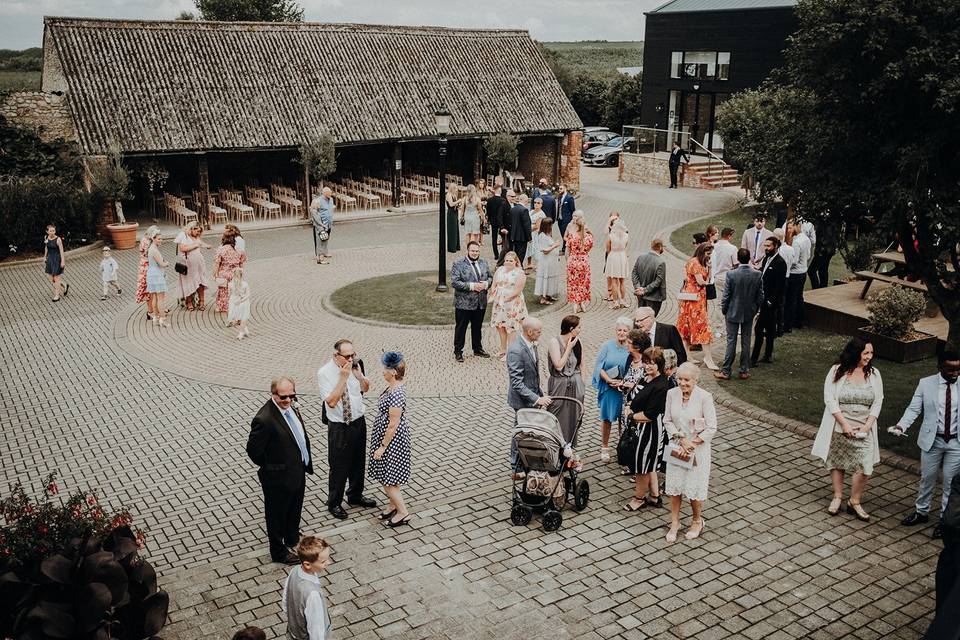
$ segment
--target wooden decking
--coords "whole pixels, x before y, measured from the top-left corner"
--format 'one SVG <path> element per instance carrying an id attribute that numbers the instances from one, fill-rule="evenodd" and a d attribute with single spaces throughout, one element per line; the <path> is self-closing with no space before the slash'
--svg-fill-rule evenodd
<path id="1" fill-rule="evenodd" d="M 857 329 L 869 323 L 865 300 L 860 300 L 860 294 L 863 288 L 863 281 L 853 282 L 804 292 L 806 322 L 808 326 L 840 334 L 854 335 Z M 916 329 L 937 336 L 939 340 L 945 341 L 948 333 L 948 323 L 939 312 L 934 318 L 923 316 L 916 324 Z M 871 291 L 880 291 L 892 285 L 876 280 Z"/>

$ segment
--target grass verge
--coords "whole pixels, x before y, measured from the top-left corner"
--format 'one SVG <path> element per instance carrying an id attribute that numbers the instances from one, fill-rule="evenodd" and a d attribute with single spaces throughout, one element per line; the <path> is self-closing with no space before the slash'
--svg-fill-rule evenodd
<path id="1" fill-rule="evenodd" d="M 718 382 L 724 390 L 747 403 L 783 416 L 819 426 L 823 411 L 823 385 L 827 370 L 849 338 L 805 328 L 776 340 L 772 364 L 763 364 L 752 370 L 749 381 L 732 380 Z M 936 371 L 936 360 L 929 359 L 924 361 L 902 364 L 879 360 L 874 363 L 883 376 L 884 396 L 878 431 L 881 447 L 913 459 L 919 459 L 920 451 L 916 444 L 917 424 L 913 426 L 907 437 L 897 437 L 886 433 L 886 429 L 898 421 L 911 398 L 919 379 Z M 719 345 L 715 345 L 717 352 L 723 348 Z"/>
<path id="2" fill-rule="evenodd" d="M 435 292 L 437 280 L 435 271 L 417 271 L 377 277 L 354 282 L 335 291 L 330 298 L 331 304 L 340 311 L 356 317 L 383 322 L 417 326 L 431 325 L 436 326 L 453 324 L 454 318 L 453 295 L 452 287 L 445 293 Z M 524 291 L 528 312 L 533 315 L 547 308 L 538 303 L 539 297 L 534 295 L 535 272 L 527 275 Z M 489 321 L 490 314 L 489 307 L 484 320 Z"/>
<path id="3" fill-rule="evenodd" d="M 41 87 L 41 72 L 35 71 L 0 71 L 0 91 L 20 92 L 21 91 L 40 91 Z"/>

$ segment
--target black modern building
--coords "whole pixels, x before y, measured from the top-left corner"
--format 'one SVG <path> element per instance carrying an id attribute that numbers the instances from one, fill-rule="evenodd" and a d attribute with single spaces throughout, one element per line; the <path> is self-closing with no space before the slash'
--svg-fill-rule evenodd
<path id="1" fill-rule="evenodd" d="M 641 121 L 644 125 L 678 132 L 682 147 L 696 151 L 691 139 L 711 150 L 720 151 L 724 144 L 714 133 L 715 114 L 719 105 L 734 93 L 759 86 L 772 69 L 782 66 L 787 37 L 798 27 L 795 11 L 796 0 L 671 0 L 655 10 L 646 13 L 642 90 Z"/>

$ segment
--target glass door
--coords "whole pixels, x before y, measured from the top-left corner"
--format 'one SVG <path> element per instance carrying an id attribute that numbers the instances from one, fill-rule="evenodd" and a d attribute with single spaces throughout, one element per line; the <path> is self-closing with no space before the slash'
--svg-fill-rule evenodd
<path id="1" fill-rule="evenodd" d="M 714 106 L 715 94 L 685 91 L 681 95 L 680 125 L 689 129 L 689 140 L 694 140 L 705 148 L 710 149 L 712 144 Z M 685 147 L 692 153 L 696 153 L 699 149 L 691 142 Z"/>

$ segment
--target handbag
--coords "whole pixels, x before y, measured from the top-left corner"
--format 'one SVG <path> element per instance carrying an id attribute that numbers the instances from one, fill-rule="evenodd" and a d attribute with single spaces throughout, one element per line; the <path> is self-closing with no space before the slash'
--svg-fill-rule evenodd
<path id="1" fill-rule="evenodd" d="M 699 301 L 699 295 L 695 293 L 691 293 L 682 291 L 677 294 L 677 299 L 681 301 Z"/>
<path id="2" fill-rule="evenodd" d="M 179 261 L 175 263 L 174 268 L 176 272 L 182 275 L 186 275 L 188 271 L 187 263 Z"/>
<path id="3" fill-rule="evenodd" d="M 694 454 L 685 460 L 683 460 L 679 455 L 683 448 L 678 444 L 668 442 L 665 447 L 664 454 L 664 459 L 668 466 L 673 466 L 685 469 L 692 469 L 694 465 Z"/>
<path id="4" fill-rule="evenodd" d="M 490 232 L 490 225 L 486 222 L 481 222 L 480 229 L 481 234 L 486 234 Z"/>
<path id="5" fill-rule="evenodd" d="M 715 284 L 709 283 L 705 285 L 706 295 L 706 300 L 715 300 L 717 297 L 717 290 Z"/>
<path id="6" fill-rule="evenodd" d="M 317 233 L 319 240 L 324 242 L 328 240 L 330 232 L 328 227 L 325 225 L 321 225 L 318 230 Z"/>
<path id="7" fill-rule="evenodd" d="M 639 442 L 639 428 L 635 425 L 631 424 L 624 429 L 617 445 L 617 461 L 620 466 L 627 467 L 634 471 L 636 463 L 636 453 Z"/>

